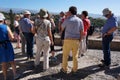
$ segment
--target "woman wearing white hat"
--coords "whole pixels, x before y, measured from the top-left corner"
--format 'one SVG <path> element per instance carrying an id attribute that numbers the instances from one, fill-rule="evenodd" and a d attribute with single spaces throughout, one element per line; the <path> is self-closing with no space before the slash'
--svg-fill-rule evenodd
<path id="1" fill-rule="evenodd" d="M 7 78 L 7 63 L 10 62 L 10 64 L 11 64 L 14 76 L 14 79 L 16 79 L 20 76 L 16 75 L 16 66 L 14 60 L 14 53 L 13 48 L 11 44 L 10 39 L 13 40 L 14 38 L 12 33 L 10 29 L 7 25 L 4 24 L 4 20 L 5 18 L 3 14 L 1 12 L 0 14 L 0 62 L 2 65 L 2 72 L 3 70 L 4 80 L 8 79 Z"/>

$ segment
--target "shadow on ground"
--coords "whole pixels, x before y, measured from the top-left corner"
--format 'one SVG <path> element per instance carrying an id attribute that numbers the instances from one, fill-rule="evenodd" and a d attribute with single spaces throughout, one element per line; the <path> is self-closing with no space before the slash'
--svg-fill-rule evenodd
<path id="1" fill-rule="evenodd" d="M 30 80 L 79 80 L 83 79 L 88 76 L 92 74 L 96 73 L 103 70 L 103 69 L 98 68 L 97 65 L 93 65 L 93 66 L 86 67 L 78 70 L 76 73 L 77 74 L 72 75 L 71 73 L 65 74 L 67 75 L 63 74 L 62 75 L 59 71 L 58 73 L 45 76 L 37 78 L 29 79 Z"/>
<path id="2" fill-rule="evenodd" d="M 108 75 L 110 75 L 117 79 L 120 73 L 120 66 L 118 67 L 107 70 L 106 69 L 104 73 Z"/>
<path id="3" fill-rule="evenodd" d="M 66 74 L 68 75 L 61 74 L 59 69 L 58 66 L 61 67 L 59 64 L 61 64 L 62 60 L 62 53 L 60 53 L 55 57 L 57 57 L 57 61 L 55 62 L 51 62 L 50 60 L 50 70 L 46 71 L 43 71 L 43 62 L 41 61 L 39 66 L 36 69 L 34 66 L 34 60 L 30 61 L 27 61 L 25 57 L 26 57 L 26 54 L 17 53 L 16 55 L 15 53 L 16 63 L 17 67 L 18 65 L 17 70 L 21 75 L 20 79 L 25 80 L 24 78 L 28 76 L 32 76 L 31 79 L 27 79 L 30 80 L 80 80 L 85 78 L 92 74 L 94 74 L 101 71 L 105 71 L 103 72 L 107 75 L 110 75 L 117 79 L 117 78 L 120 73 L 120 66 L 118 66 L 118 67 L 107 70 L 101 69 L 96 65 L 94 65 L 86 67 L 79 69 L 77 73 L 74 75 L 73 75 L 70 73 Z M 13 80 L 12 77 L 14 77 L 10 74 L 12 74 L 12 70 L 10 69 L 8 69 L 8 74 L 9 80 Z M 0 80 L 3 80 L 3 76 L 1 72 L 0 75 Z M 73 58 L 69 57 L 68 61 L 71 61 L 72 59 Z M 40 74 L 42 76 L 35 76 L 36 74 Z M 54 69 L 54 68 L 52 70 L 52 66 L 53 67 L 58 67 Z M 1 71 L 1 65 L 0 67 L 0 73 Z M 35 78 L 33 77 L 34 75 L 35 77 Z"/>

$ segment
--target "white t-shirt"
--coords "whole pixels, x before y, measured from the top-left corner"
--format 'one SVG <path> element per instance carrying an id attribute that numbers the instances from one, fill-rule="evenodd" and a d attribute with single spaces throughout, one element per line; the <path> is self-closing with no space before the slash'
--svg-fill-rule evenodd
<path id="1" fill-rule="evenodd" d="M 19 26 L 19 22 L 15 20 L 14 23 L 14 27 L 18 27 Z"/>

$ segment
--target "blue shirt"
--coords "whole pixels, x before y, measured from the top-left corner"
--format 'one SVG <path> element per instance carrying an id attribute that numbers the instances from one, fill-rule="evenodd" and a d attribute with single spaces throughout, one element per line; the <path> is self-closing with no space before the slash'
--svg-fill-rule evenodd
<path id="1" fill-rule="evenodd" d="M 103 34 L 107 32 L 114 27 L 118 27 L 117 18 L 113 15 L 109 18 L 108 18 L 104 26 L 103 27 L 102 32 Z M 113 33 L 112 32 L 112 34 L 113 34 Z"/>
<path id="2" fill-rule="evenodd" d="M 70 38 L 75 39 L 80 39 L 80 30 L 84 29 L 83 28 L 83 24 L 82 20 L 75 15 L 73 15 L 71 16 L 66 19 L 65 20 L 62 25 L 62 26 L 65 30 L 65 39 L 69 38 L 68 39 Z"/>
<path id="3" fill-rule="evenodd" d="M 31 29 L 33 26 L 30 20 L 31 19 L 26 18 L 22 18 L 24 19 L 21 19 L 19 23 L 20 23 L 20 27 L 23 33 L 24 32 L 31 33 Z"/>

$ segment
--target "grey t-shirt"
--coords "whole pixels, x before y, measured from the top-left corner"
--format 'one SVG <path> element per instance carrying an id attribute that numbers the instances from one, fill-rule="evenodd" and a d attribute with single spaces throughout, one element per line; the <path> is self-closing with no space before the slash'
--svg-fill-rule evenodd
<path id="1" fill-rule="evenodd" d="M 48 29 L 52 30 L 51 29 L 51 25 L 50 21 L 46 19 L 42 20 L 39 19 L 39 21 L 38 19 L 36 23 L 35 21 L 35 25 L 37 30 L 37 36 L 42 39 L 48 39 L 49 38 L 48 33 Z"/>
<path id="2" fill-rule="evenodd" d="M 80 39 L 80 30 L 84 29 L 83 28 L 83 24 L 82 20 L 75 15 L 73 15 L 71 16 L 66 19 L 65 20 L 62 25 L 63 28 L 65 28 L 65 39 L 69 38 L 68 39 L 70 38 L 75 39 Z"/>

